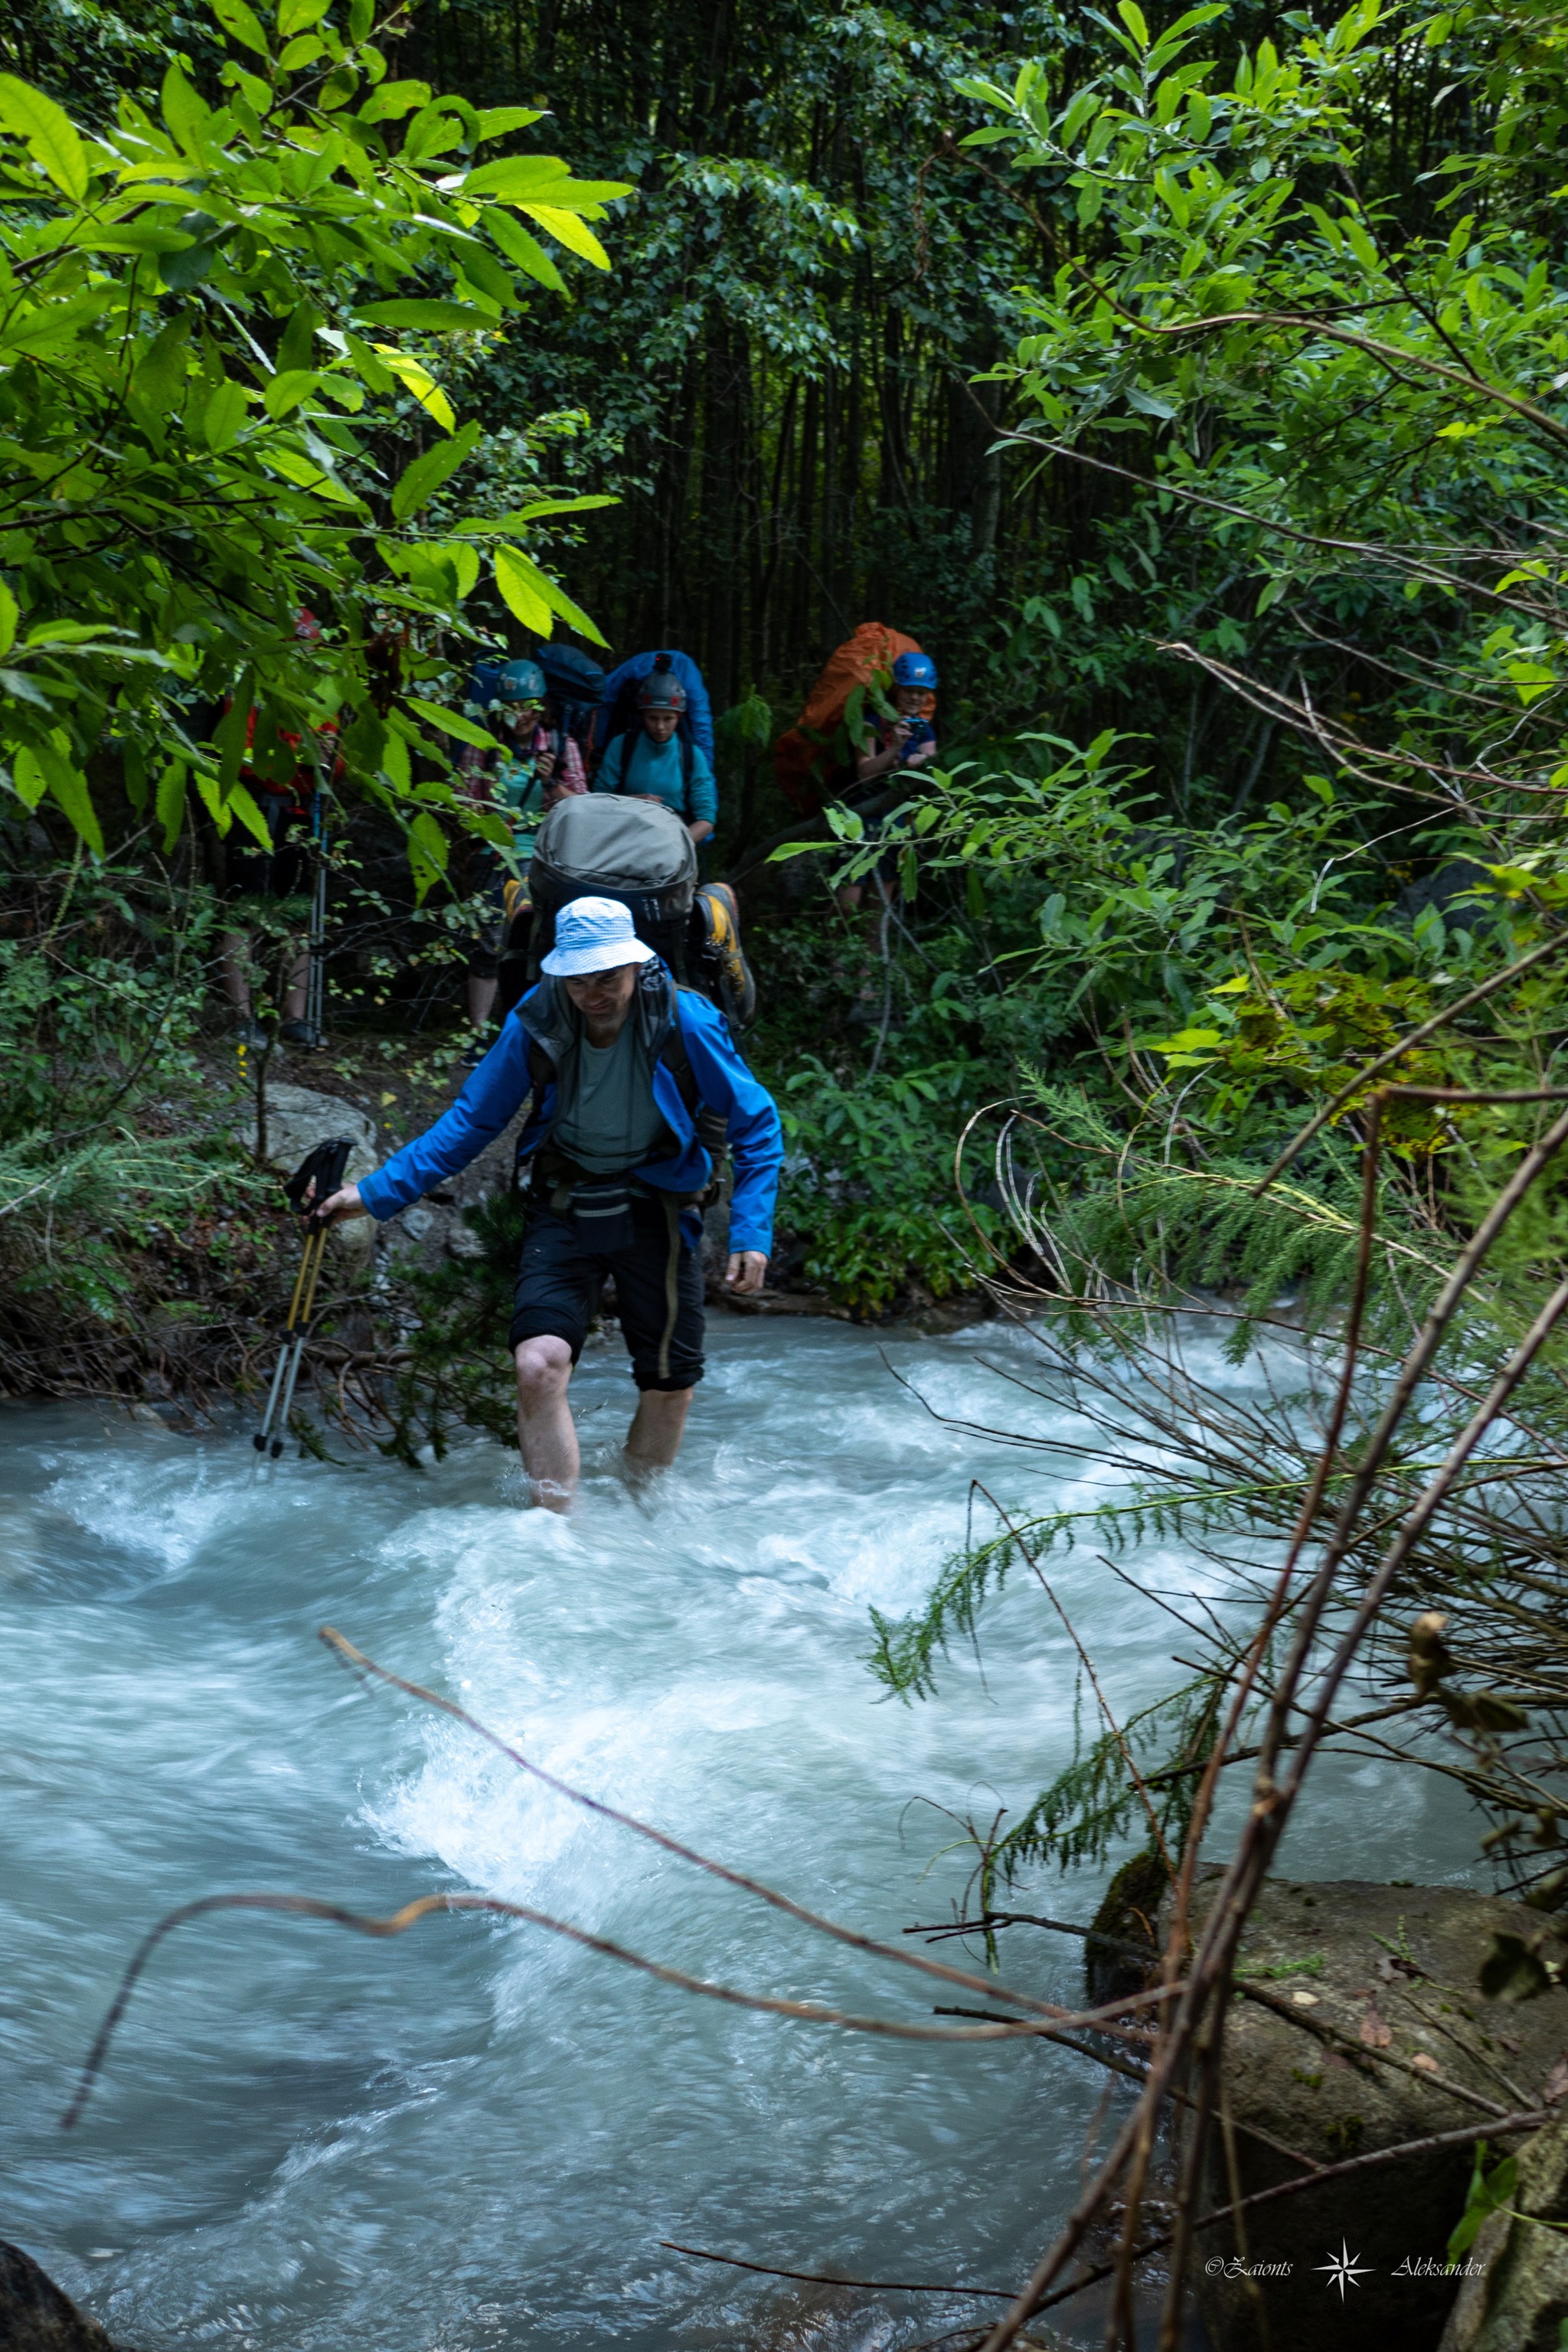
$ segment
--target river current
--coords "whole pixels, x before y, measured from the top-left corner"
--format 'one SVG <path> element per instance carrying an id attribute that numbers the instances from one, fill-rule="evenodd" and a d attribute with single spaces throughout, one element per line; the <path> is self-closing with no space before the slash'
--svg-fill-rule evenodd
<path id="1" fill-rule="evenodd" d="M 282 2352 L 500 2352 L 565 2344 L 659 2352 L 768 2343 L 897 2348 L 933 2336 L 973 2308 L 926 2296 L 829 2297 L 813 2334 L 784 2325 L 796 2290 L 667 2250 L 665 2239 L 790 2268 L 1010 2286 L 1025 2273 L 1075 2191 L 1107 2080 L 1086 2062 L 1028 2044 L 952 2046 L 876 2040 L 721 2007 L 519 1924 L 440 1915 L 384 1943 L 300 1919 L 220 1914 L 180 1929 L 152 1962 L 81 2124 L 58 2128 L 76 2072 L 135 1940 L 169 1907 L 219 1890 L 289 1889 L 383 1914 L 432 1890 L 480 1890 L 541 1908 L 689 1972 L 749 1990 L 910 2019 L 964 1998 L 830 1944 L 540 1788 L 454 1721 L 350 1679 L 314 1637 L 327 1622 L 395 1671 L 438 1687 L 566 1780 L 877 1936 L 945 1916 L 969 1874 L 957 1820 L 1019 1810 L 1072 1753 L 1077 1679 L 1069 1643 L 1036 1587 L 1020 1580 L 984 1621 L 983 1663 L 955 1654 L 933 1701 L 889 1703 L 865 1666 L 869 1610 L 909 1612 L 963 1534 L 969 1479 L 1030 1510 L 1095 1500 L 1103 1473 L 947 1427 L 931 1413 L 1071 1437 L 1071 1426 L 988 1369 L 1028 1366 L 1027 1335 L 995 1324 L 940 1339 L 718 1318 L 684 1457 L 655 1489 L 629 1489 L 615 1464 L 632 1395 L 618 1348 L 591 1348 L 574 1388 L 585 1442 L 585 1488 L 570 1521 L 521 1509 L 514 1457 L 475 1444 L 419 1476 L 378 1459 L 258 1466 L 244 1433 L 195 1438 L 83 1406 L 0 1411 L 0 1595 L 5 1633 L 5 1875 L 0 1899 L 0 2109 L 7 2183 L 0 2225 L 137 2352 L 203 2343 Z M 1474 1826 L 1436 1795 L 1382 1804 L 1378 1766 L 1324 1766 L 1291 1837 L 1299 1875 L 1465 1878 L 1474 1864 Z M 1178 1628 L 1085 1546 L 1058 1560 L 1053 1576 L 1123 1717 L 1164 1686 Z M 1019 1928 L 1004 1947 L 1007 1972 L 1042 1992 L 1079 1997 L 1077 1947 Z M 1100 1882 L 1040 1880 L 1019 1906 L 1087 1918 Z M 1140 1554 L 1139 1576 L 1179 1595 L 1204 1580 L 1174 1545 Z"/>

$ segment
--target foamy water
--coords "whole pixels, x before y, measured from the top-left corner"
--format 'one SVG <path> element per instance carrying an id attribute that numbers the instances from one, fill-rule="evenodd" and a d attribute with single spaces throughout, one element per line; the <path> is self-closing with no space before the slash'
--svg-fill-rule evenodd
<path id="1" fill-rule="evenodd" d="M 437 1685 L 569 1781 L 879 1936 L 945 1915 L 969 1873 L 957 1822 L 1021 1808 L 1073 1751 L 1073 1653 L 1037 1591 L 1020 1581 L 986 1622 L 985 1672 L 955 1656 L 934 1703 L 889 1704 L 865 1667 L 869 1609 L 910 1610 L 963 1535 L 971 1476 L 1018 1508 L 1069 1507 L 1103 1493 L 1101 1471 L 946 1428 L 892 1378 L 869 1334 L 721 1319 L 679 1469 L 639 1496 L 612 1466 L 633 1396 L 617 1351 L 592 1350 L 577 1383 L 589 1475 L 571 1521 L 518 1509 L 516 1468 L 498 1447 L 467 1447 L 423 1479 L 379 1461 L 258 1468 L 245 1438 L 195 1441 L 78 1407 L 0 1412 L 0 1601 L 5 1622 L 7 1863 L 0 1925 L 0 2115 L 11 2159 L 1 2233 L 20 2242 L 138 2352 L 202 2341 L 280 2352 L 467 2352 L 566 2342 L 667 2352 L 760 2340 L 784 2291 L 662 2250 L 665 2238 L 790 2267 L 1011 2285 L 1070 2199 L 1105 2079 L 1084 2062 L 1040 2048 L 882 2042 L 720 2008 L 522 1926 L 439 1916 L 392 1943 L 279 1917 L 219 1916 L 183 1929 L 153 1962 L 82 2125 L 57 2129 L 75 2072 L 133 1942 L 166 1908 L 215 1890 L 286 1888 L 383 1913 L 433 1889 L 482 1890 L 537 1906 L 693 1973 L 755 1990 L 915 2019 L 952 1995 L 823 1941 L 531 1782 L 458 1724 L 351 1682 L 314 1638 L 327 1621 L 396 1671 Z M 1448 1809 L 1403 1801 L 1396 1853 L 1369 1767 L 1353 1809 L 1325 1775 L 1292 1838 L 1299 1873 L 1454 1877 L 1472 1861 L 1470 1825 Z M 1052 1574 L 1123 1715 L 1167 1685 L 1175 1626 L 1083 1547 Z M 1026 1365 L 1027 1339 L 994 1326 L 948 1340 L 890 1339 L 889 1359 L 941 1412 L 1072 1437 L 1060 1415 L 1000 1382 L 983 1360 Z M 843 2298 L 818 2340 L 892 2351 L 967 2315 L 951 2301 Z M 1005 1954 L 1016 1980 L 1075 1998 L 1078 1949 L 1017 1930 Z M 1189 1591 L 1205 1578 L 1171 1545 L 1140 1556 L 1149 1582 Z M 1100 1885 L 1038 1885 L 1034 1907 L 1086 1918 Z"/>

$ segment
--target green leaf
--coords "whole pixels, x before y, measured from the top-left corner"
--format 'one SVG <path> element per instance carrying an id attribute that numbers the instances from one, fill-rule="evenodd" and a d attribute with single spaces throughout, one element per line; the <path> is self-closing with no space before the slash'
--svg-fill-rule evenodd
<path id="1" fill-rule="evenodd" d="M 616 505 L 620 501 L 611 494 L 586 494 L 569 498 L 539 499 L 495 518 L 468 517 L 454 528 L 465 535 L 522 533 L 530 530 L 535 520 L 543 517 Z"/>
<path id="2" fill-rule="evenodd" d="M 466 718 L 424 699 L 410 696 L 405 698 L 407 709 L 426 724 L 463 742 L 489 751 L 497 748 L 497 740 L 489 731 Z"/>
<path id="3" fill-rule="evenodd" d="M 501 158 L 480 165 L 467 173 L 460 190 L 466 199 L 488 194 L 510 202 L 542 197 L 552 183 L 565 184 L 571 177 L 568 164 L 556 156 L 532 155 Z"/>
<path id="4" fill-rule="evenodd" d="M 552 633 L 553 616 L 543 589 L 542 576 L 528 560 L 510 547 L 501 546 L 494 550 L 493 563 L 497 587 L 508 607 L 526 627 L 547 638 Z"/>
<path id="5" fill-rule="evenodd" d="M 363 305 L 357 313 L 361 319 L 379 325 L 437 331 L 468 331 L 489 327 L 494 322 L 477 306 L 435 298 L 397 298 Z"/>
<path id="6" fill-rule="evenodd" d="M 233 817 L 237 817 L 257 840 L 262 849 L 270 853 L 274 845 L 268 823 L 253 795 L 242 782 L 236 782 L 227 795 L 227 806 Z"/>
<path id="7" fill-rule="evenodd" d="M 35 352 L 73 340 L 80 330 L 100 316 L 112 298 L 110 289 L 102 286 L 61 301 L 43 301 L 30 309 L 15 311 L 0 324 L 0 348 Z"/>
<path id="8" fill-rule="evenodd" d="M 183 763 L 176 761 L 166 766 L 159 779 L 155 804 L 156 817 L 164 829 L 163 847 L 165 854 L 173 852 L 184 825 L 186 802 L 186 772 Z"/>
<path id="9" fill-rule="evenodd" d="M 1151 38 L 1146 20 L 1136 0 L 1118 0 L 1117 12 L 1140 48 L 1145 50 L 1149 49 Z"/>
<path id="10" fill-rule="evenodd" d="M 528 128 L 542 118 L 544 110 L 524 107 L 509 106 L 479 109 L 479 136 L 481 141 L 488 141 L 504 135 L 511 131 Z"/>
<path id="11" fill-rule="evenodd" d="M 435 817 L 426 811 L 421 811 L 413 820 L 408 831 L 408 855 L 418 898 L 421 901 L 434 882 L 447 872 L 448 854 L 446 837 Z"/>
<path id="12" fill-rule="evenodd" d="M 275 436 L 265 447 L 265 463 L 295 486 L 333 502 L 358 508 L 363 503 L 356 495 L 325 470 L 322 466 L 293 447 L 279 446 Z"/>
<path id="13" fill-rule="evenodd" d="M 598 268 L 607 271 L 611 267 L 609 256 L 594 234 L 574 212 L 531 203 L 521 207 L 531 218 L 568 248 Z"/>
<path id="14" fill-rule="evenodd" d="M 82 141 L 68 115 L 52 99 L 11 74 L 0 74 L 0 122 L 24 141 L 34 162 L 64 194 L 79 205 L 85 200 L 89 186 L 89 172 Z"/>
<path id="15" fill-rule="evenodd" d="M 143 352 L 132 373 L 127 401 L 139 425 L 160 437 L 163 420 L 179 404 L 185 384 L 190 315 L 184 312 L 168 322 Z"/>
<path id="16" fill-rule="evenodd" d="M 214 455 L 221 455 L 233 446 L 246 420 L 248 404 L 245 389 L 226 376 L 209 394 L 198 418 L 191 420 L 205 446 Z"/>
<path id="17" fill-rule="evenodd" d="M 392 492 L 390 504 L 394 517 L 401 522 L 435 493 L 472 451 L 482 435 L 479 422 L 471 420 L 458 433 L 414 459 L 405 470 Z"/>
<path id="18" fill-rule="evenodd" d="M 210 111 L 183 74 L 177 62 L 171 61 L 161 87 L 162 117 L 182 148 L 199 160 L 205 161 Z"/>
<path id="19" fill-rule="evenodd" d="M 279 34 L 286 39 L 314 26 L 327 12 L 330 0 L 280 0 L 277 16 Z"/>
<path id="20" fill-rule="evenodd" d="M 49 793 L 63 811 L 73 828 L 88 847 L 101 856 L 104 847 L 103 837 L 85 778 L 52 746 L 37 746 L 37 761 L 47 778 Z"/>
<path id="21" fill-rule="evenodd" d="M 212 0 L 214 14 L 232 37 L 265 58 L 269 54 L 268 39 L 258 20 L 245 0 Z"/>
<path id="22" fill-rule="evenodd" d="M 569 625 L 599 646 L 605 646 L 607 642 L 596 626 L 555 582 L 542 574 L 544 579 L 544 591 L 552 606 Z"/>
<path id="23" fill-rule="evenodd" d="M 47 789 L 47 779 L 32 748 L 23 745 L 15 754 L 12 771 L 13 785 L 17 796 L 29 810 L 36 809 Z"/>
<path id="24" fill-rule="evenodd" d="M 431 96 L 430 85 L 420 80 L 403 79 L 383 83 L 358 111 L 358 120 L 365 124 L 399 119 L 427 105 Z"/>
<path id="25" fill-rule="evenodd" d="M 506 257 L 550 290 L 564 295 L 568 288 L 553 260 L 537 240 L 499 203 L 487 207 L 483 216 L 490 234 Z"/>
<path id="26" fill-rule="evenodd" d="M 5 583 L 0 582 L 0 657 L 8 652 L 15 641 L 19 619 L 19 609 L 15 596 Z"/>
<path id="27" fill-rule="evenodd" d="M 321 378 L 316 371 L 293 369 L 275 374 L 268 383 L 264 395 L 264 403 L 268 415 L 279 422 L 295 409 L 308 394 L 318 387 Z"/>
<path id="28" fill-rule="evenodd" d="M 482 244 L 476 242 L 462 248 L 461 277 L 480 297 L 502 309 L 518 307 L 521 298 L 516 285 Z"/>
<path id="29" fill-rule="evenodd" d="M 379 344 L 375 348 L 390 373 L 399 379 L 445 431 L 449 433 L 455 428 L 455 415 L 448 397 L 421 362 L 398 351 L 393 346 Z"/>

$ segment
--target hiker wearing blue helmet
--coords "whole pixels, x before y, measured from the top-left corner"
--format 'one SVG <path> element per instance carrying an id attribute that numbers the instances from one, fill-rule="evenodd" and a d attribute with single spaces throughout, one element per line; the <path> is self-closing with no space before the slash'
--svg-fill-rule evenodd
<path id="1" fill-rule="evenodd" d="M 890 696 L 896 715 L 891 720 L 870 716 L 856 762 L 856 798 L 867 796 L 868 790 L 885 790 L 895 771 L 915 771 L 932 762 L 938 751 L 933 722 L 939 676 L 934 660 L 923 651 L 900 653 L 893 664 Z M 876 870 L 882 901 L 888 902 L 897 866 L 896 848 L 891 845 Z M 842 885 L 834 895 L 840 911 L 848 915 L 859 907 L 864 890 L 859 883 Z M 899 830 L 897 812 L 880 820 L 876 829 L 890 835 Z"/>
<path id="2" fill-rule="evenodd" d="M 889 773 L 894 768 L 912 768 L 929 764 L 937 755 L 933 721 L 939 677 L 935 662 L 923 651 L 898 655 L 893 666 L 891 698 L 898 717 L 889 722 L 873 719 L 857 765 L 857 782 L 862 784 Z"/>

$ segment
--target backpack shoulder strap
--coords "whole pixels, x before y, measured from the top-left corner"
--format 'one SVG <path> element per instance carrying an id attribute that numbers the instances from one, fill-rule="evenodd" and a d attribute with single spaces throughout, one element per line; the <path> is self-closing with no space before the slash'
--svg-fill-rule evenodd
<path id="1" fill-rule="evenodd" d="M 702 1100 L 680 1022 L 678 1003 L 668 1034 L 659 1054 L 659 1061 L 673 1078 L 686 1111 L 693 1120 L 699 1141 L 716 1162 L 727 1146 L 728 1122 L 725 1115 Z"/>
<path id="2" fill-rule="evenodd" d="M 700 1098 L 697 1080 L 677 1009 L 658 1059 L 673 1078 L 684 1107 L 689 1115 L 696 1116 Z"/>
<path id="3" fill-rule="evenodd" d="M 691 818 L 691 803 L 694 764 L 694 745 L 689 734 L 681 733 L 677 736 L 679 742 L 683 793 L 683 814 L 689 823 Z"/>

